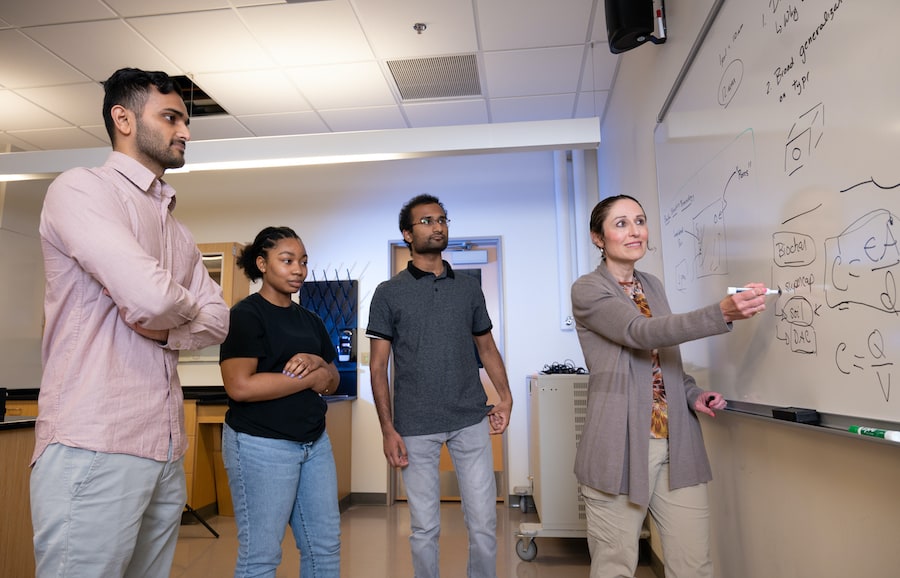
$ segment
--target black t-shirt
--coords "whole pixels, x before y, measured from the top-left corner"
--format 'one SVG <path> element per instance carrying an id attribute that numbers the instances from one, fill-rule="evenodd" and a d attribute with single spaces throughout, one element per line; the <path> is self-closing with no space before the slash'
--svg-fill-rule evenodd
<path id="1" fill-rule="evenodd" d="M 258 358 L 257 373 L 268 372 L 280 373 L 289 359 L 297 353 L 319 354 L 327 363 L 333 362 L 337 354 L 324 324 L 318 315 L 295 303 L 287 307 L 280 307 L 270 303 L 255 292 L 231 308 L 229 333 L 220 348 L 220 361 L 232 358 Z M 256 436 L 306 442 L 318 440 L 325 428 L 326 402 L 314 391 L 307 389 L 277 399 L 255 402 L 239 402 L 229 399 L 225 421 L 233 430 Z"/>

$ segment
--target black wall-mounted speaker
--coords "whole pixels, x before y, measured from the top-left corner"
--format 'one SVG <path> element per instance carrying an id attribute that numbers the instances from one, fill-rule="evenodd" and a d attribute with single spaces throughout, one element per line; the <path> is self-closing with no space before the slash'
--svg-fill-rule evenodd
<path id="1" fill-rule="evenodd" d="M 632 49 L 651 39 L 654 29 L 653 0 L 605 0 L 606 20 L 610 52 L 617 54 Z"/>

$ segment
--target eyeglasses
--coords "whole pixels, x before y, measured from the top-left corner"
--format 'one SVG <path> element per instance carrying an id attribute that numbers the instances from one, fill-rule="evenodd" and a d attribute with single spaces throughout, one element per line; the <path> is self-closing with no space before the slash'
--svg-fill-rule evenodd
<path id="1" fill-rule="evenodd" d="M 444 226 L 450 223 L 450 219 L 444 216 L 435 218 L 431 217 L 424 217 L 418 220 L 413 222 L 412 225 L 419 224 L 429 226 L 436 224 Z"/>

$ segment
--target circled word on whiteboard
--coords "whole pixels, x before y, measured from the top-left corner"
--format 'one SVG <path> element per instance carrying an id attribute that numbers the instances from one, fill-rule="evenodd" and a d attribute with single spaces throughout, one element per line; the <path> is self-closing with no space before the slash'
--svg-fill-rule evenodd
<path id="1" fill-rule="evenodd" d="M 719 105 L 726 108 L 740 87 L 743 76 L 743 62 L 739 59 L 734 59 L 725 69 L 719 84 L 718 95 L 718 101 Z"/>

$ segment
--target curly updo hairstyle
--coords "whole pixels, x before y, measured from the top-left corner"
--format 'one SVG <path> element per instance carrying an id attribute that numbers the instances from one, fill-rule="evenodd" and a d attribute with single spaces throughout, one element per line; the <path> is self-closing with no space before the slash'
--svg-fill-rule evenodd
<path id="1" fill-rule="evenodd" d="M 268 226 L 258 233 L 253 243 L 244 247 L 237 259 L 237 265 L 244 271 L 246 276 L 252 281 L 256 281 L 262 278 L 263 275 L 257 264 L 257 257 L 262 256 L 265 260 L 270 249 L 276 246 L 277 242 L 283 239 L 295 239 L 300 240 L 300 238 L 294 230 L 285 226 L 276 227 Z"/>

